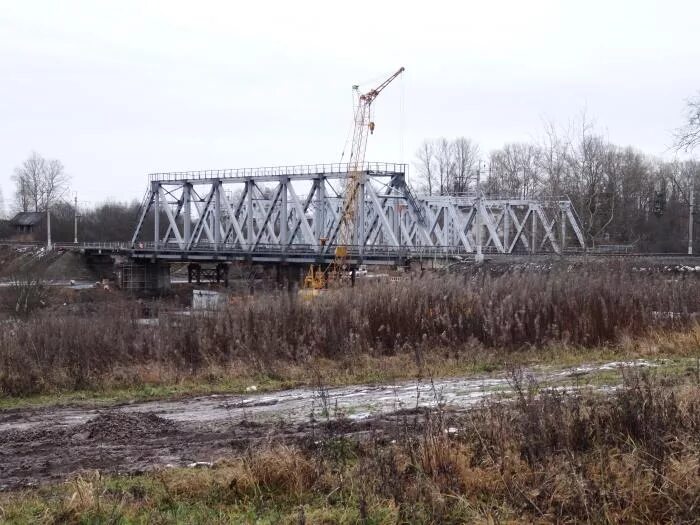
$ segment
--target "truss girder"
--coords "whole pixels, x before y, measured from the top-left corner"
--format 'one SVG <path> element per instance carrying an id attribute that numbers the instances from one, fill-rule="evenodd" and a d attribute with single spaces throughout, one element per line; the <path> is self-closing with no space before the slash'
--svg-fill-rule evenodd
<path id="1" fill-rule="evenodd" d="M 132 243 L 152 242 L 155 249 L 174 249 L 182 251 L 236 249 L 252 254 L 259 250 L 274 250 L 283 255 L 299 246 L 322 255 L 331 253 L 337 241 L 343 205 L 342 191 L 336 190 L 331 181 L 342 186 L 343 174 L 336 171 L 328 173 L 316 169 L 294 173 L 280 171 L 276 177 L 272 172 L 257 176 L 214 177 L 208 174 L 199 178 L 190 176 L 153 178 L 144 199 Z M 541 200 L 414 195 L 405 181 L 405 166 L 394 164 L 390 171 L 368 169 L 363 174 L 351 246 L 361 254 L 368 248 L 401 248 L 406 253 L 428 247 L 437 251 L 474 253 L 480 238 L 483 250 L 498 253 L 561 253 L 566 250 L 585 248 L 583 235 L 569 199 Z M 148 229 L 143 227 L 149 216 L 154 220 L 153 237 L 148 239 Z"/>

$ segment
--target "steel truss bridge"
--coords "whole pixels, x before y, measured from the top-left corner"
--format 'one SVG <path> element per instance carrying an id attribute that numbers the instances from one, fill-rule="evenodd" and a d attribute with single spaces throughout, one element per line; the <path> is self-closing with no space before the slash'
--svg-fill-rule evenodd
<path id="1" fill-rule="evenodd" d="M 322 263 L 332 262 L 339 235 L 344 186 L 352 167 L 347 164 L 319 164 L 296 166 L 151 174 L 130 248 L 132 257 L 165 260 L 213 261 L 244 260 L 255 262 Z M 412 259 L 445 258 L 474 255 L 480 243 L 484 253 L 515 254 L 565 253 L 585 249 L 584 238 L 571 203 L 567 198 L 533 200 L 527 199 L 490 198 L 478 195 L 444 196 L 415 195 L 406 181 L 407 165 L 392 163 L 364 163 L 360 169 L 360 187 L 348 258 L 350 264 L 391 264 Z"/>

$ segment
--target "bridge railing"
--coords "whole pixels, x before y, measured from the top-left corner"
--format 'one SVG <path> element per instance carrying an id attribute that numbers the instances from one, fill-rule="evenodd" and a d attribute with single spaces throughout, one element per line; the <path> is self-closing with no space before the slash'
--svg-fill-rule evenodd
<path id="1" fill-rule="evenodd" d="M 92 242 L 70 243 L 62 243 L 54 243 L 54 248 L 59 249 L 83 249 L 94 250 L 117 251 L 124 251 L 131 250 L 131 242 Z"/>
<path id="2" fill-rule="evenodd" d="M 156 173 L 149 174 L 149 181 L 154 182 L 169 182 L 189 180 L 228 179 L 246 179 L 258 177 L 280 176 L 319 175 L 340 174 L 349 173 L 354 170 L 372 173 L 406 173 L 407 165 L 402 163 L 366 162 L 358 167 L 353 163 L 337 163 L 281 166 L 250 168 L 208 170 Z"/>

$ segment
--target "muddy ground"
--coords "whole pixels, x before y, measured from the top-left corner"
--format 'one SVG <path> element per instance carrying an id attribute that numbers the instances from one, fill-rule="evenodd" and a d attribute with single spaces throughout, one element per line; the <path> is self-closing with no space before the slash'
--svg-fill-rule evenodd
<path id="1" fill-rule="evenodd" d="M 239 395 L 215 395 L 185 399 L 125 404 L 104 408 L 77 406 L 0 410 L 0 490 L 9 490 L 62 480 L 79 471 L 95 469 L 111 473 L 137 473 L 167 466 L 184 466 L 213 461 L 234 451 L 244 449 L 266 440 L 312 443 L 330 435 L 352 435 L 359 438 L 370 434 L 380 438 L 405 427 L 407 417 L 413 418 L 412 425 L 420 425 L 425 410 L 440 405 L 450 413 L 459 413 L 495 395 L 509 391 L 509 376 L 464 378 L 429 381 L 412 381 L 380 386 L 357 386 L 329 389 L 323 387 L 294 389 L 274 393 Z M 564 370 L 527 372 L 538 381 L 553 385 L 561 384 L 574 385 L 583 376 L 617 368 L 631 363 L 607 363 Z M 647 362 L 634 362 L 635 366 L 649 366 Z"/>

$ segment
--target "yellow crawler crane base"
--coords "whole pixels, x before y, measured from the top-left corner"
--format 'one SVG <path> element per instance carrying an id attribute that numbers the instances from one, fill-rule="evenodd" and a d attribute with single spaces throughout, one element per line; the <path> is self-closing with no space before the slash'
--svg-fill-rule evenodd
<path id="1" fill-rule="evenodd" d="M 302 289 L 299 291 L 302 297 L 309 299 L 314 297 L 327 287 L 327 280 L 325 274 L 320 265 L 318 266 L 311 265 L 304 279 Z"/>

